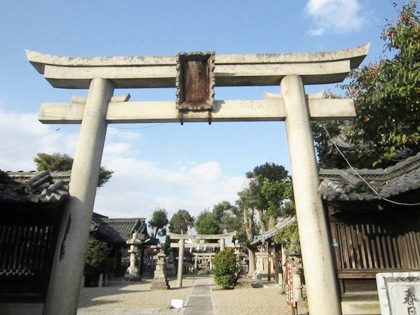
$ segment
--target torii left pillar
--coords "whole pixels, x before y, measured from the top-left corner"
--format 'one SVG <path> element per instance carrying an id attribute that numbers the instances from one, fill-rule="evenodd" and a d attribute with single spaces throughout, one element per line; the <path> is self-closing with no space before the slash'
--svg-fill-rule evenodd
<path id="1" fill-rule="evenodd" d="M 78 300 L 82 279 L 78 276 L 83 273 L 86 250 L 97 186 L 107 127 L 106 117 L 108 106 L 114 91 L 113 85 L 108 79 L 96 78 L 91 81 L 78 141 L 72 169 L 69 191 L 70 199 L 67 204 L 61 225 L 58 241 L 59 249 L 56 253 L 43 314 L 48 315 L 73 315 L 77 314 Z"/>

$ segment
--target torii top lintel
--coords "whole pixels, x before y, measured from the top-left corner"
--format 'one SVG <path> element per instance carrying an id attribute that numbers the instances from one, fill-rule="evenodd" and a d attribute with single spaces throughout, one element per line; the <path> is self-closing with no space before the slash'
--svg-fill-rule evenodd
<path id="1" fill-rule="evenodd" d="M 167 235 L 171 237 L 173 239 L 190 239 L 199 240 L 218 239 L 222 239 L 231 238 L 237 235 L 237 231 L 227 233 L 223 234 L 204 234 L 192 235 L 175 233 L 171 232 L 167 232 Z"/>
<path id="2" fill-rule="evenodd" d="M 302 53 L 260 54 L 247 54 L 215 55 L 215 86 L 261 86 L 278 85 L 284 76 L 293 74 L 302 76 L 304 84 L 322 84 L 342 82 L 349 72 L 360 65 L 368 52 L 370 44 L 367 44 L 347 49 L 324 52 Z M 38 52 L 26 50 L 27 58 L 40 74 L 43 74 L 53 87 L 59 88 L 82 89 L 88 89 L 92 78 L 102 78 L 112 80 L 116 88 L 153 88 L 176 87 L 176 56 L 157 56 L 145 57 L 141 56 L 123 57 L 66 57 L 43 54 Z"/>

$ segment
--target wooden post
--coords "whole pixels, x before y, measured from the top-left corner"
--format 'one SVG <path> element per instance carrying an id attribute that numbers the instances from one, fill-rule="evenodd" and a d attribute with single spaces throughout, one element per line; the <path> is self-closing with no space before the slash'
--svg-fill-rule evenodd
<path id="1" fill-rule="evenodd" d="M 273 255 L 272 253 L 274 269 L 275 277 L 275 284 L 279 284 L 279 265 L 277 249 L 277 245 L 276 243 L 273 247 Z"/>

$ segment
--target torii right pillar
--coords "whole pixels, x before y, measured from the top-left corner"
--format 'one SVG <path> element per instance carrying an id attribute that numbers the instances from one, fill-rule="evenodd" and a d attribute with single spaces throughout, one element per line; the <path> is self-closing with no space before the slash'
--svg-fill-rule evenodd
<path id="1" fill-rule="evenodd" d="M 327 224 L 321 200 L 316 190 L 319 184 L 317 167 L 307 101 L 302 78 L 297 75 L 287 75 L 282 80 L 280 86 L 285 106 L 286 120 L 285 118 L 292 174 L 292 183 L 295 197 L 296 211 L 299 227 L 299 234 L 305 273 L 305 278 L 308 295 L 308 304 L 311 314 L 336 315 L 341 313 L 340 301 L 335 278 L 332 254 L 329 241 Z"/>

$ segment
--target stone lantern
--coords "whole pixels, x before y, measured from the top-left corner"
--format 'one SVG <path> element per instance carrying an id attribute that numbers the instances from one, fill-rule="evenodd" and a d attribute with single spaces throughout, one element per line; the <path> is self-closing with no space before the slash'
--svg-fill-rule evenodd
<path id="1" fill-rule="evenodd" d="M 155 256 L 157 259 L 156 267 L 155 271 L 153 281 L 151 285 L 151 289 L 169 289 L 170 287 L 169 283 L 168 282 L 166 270 L 166 257 L 162 250 Z"/>
<path id="2" fill-rule="evenodd" d="M 131 239 L 127 240 L 126 244 L 131 246 L 130 247 L 128 251 L 129 255 L 130 263 L 129 267 L 127 269 L 125 278 L 130 281 L 135 281 L 139 280 L 140 276 L 139 269 L 137 265 L 137 255 L 139 252 L 139 248 L 141 244 L 143 244 L 145 236 L 144 234 L 138 234 L 135 230 L 134 232 Z"/>

